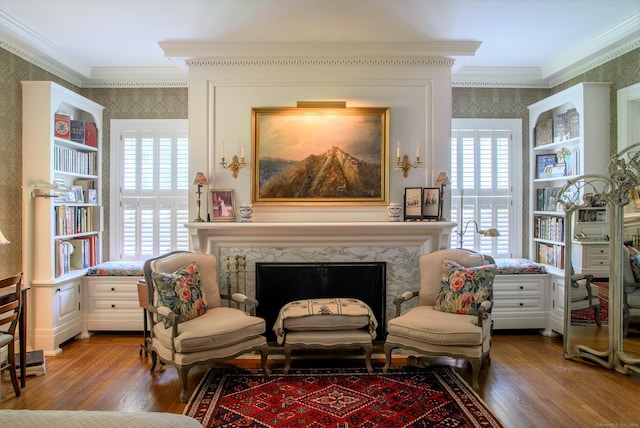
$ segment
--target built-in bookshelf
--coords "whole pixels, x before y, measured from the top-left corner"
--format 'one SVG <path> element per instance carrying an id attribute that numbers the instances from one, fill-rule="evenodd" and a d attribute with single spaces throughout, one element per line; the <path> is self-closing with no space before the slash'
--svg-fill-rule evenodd
<path id="1" fill-rule="evenodd" d="M 570 179 L 589 174 L 599 174 L 606 175 L 610 148 L 609 140 L 610 112 L 610 84 L 585 82 L 573 86 L 529 106 L 530 164 L 530 211 L 529 258 L 544 265 L 551 274 L 552 296 L 549 309 L 551 313 L 551 329 L 563 332 L 564 304 L 564 270 L 577 267 L 579 271 L 587 263 L 578 255 L 592 253 L 572 251 L 572 260 L 565 260 L 565 245 L 581 246 L 585 241 L 603 239 L 604 230 L 608 230 L 606 207 L 591 207 L 579 210 L 570 218 L 566 218 L 562 206 L 557 203 L 562 186 Z"/>
<path id="2" fill-rule="evenodd" d="M 81 279 L 86 273 L 87 268 L 100 262 L 102 232 L 103 228 L 101 194 L 101 139 L 103 107 L 96 103 L 56 83 L 47 81 L 22 81 L 23 105 L 23 181 L 24 194 L 23 266 L 26 283 L 30 284 L 35 295 L 33 301 L 34 326 L 32 339 L 34 348 L 44 350 L 45 354 L 59 352 L 59 343 L 82 332 L 81 301 Z"/>

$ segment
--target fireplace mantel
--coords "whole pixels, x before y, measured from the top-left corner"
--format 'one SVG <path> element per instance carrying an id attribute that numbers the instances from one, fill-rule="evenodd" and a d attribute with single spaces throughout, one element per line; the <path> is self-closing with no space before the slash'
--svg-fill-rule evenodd
<path id="1" fill-rule="evenodd" d="M 281 246 L 294 247 L 311 247 L 315 246 L 332 247 L 420 247 L 423 254 L 447 247 L 452 228 L 456 226 L 455 222 L 438 221 L 436 222 L 245 222 L 205 222 L 184 224 L 189 230 L 193 251 L 197 252 L 217 254 L 219 247 L 237 246 L 242 247 L 277 247 Z"/>

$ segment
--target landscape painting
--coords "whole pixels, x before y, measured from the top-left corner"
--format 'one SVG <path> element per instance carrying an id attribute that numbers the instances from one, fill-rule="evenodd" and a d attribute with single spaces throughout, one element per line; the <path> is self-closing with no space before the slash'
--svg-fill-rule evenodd
<path id="1" fill-rule="evenodd" d="M 252 203 L 257 204 L 297 204 L 301 203 L 346 204 L 386 204 L 388 199 L 388 108 L 317 108 L 252 108 L 252 176 Z"/>

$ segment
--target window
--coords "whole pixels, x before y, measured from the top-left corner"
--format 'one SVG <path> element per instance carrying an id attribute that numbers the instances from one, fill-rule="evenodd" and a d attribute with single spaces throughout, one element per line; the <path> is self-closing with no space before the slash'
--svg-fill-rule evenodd
<path id="1" fill-rule="evenodd" d="M 111 120 L 111 199 L 110 250 L 111 258 L 122 260 L 142 260 L 174 250 L 189 248 L 188 231 L 183 224 L 188 222 L 188 190 L 189 186 L 188 149 L 188 120 Z"/>
<path id="2" fill-rule="evenodd" d="M 497 258 L 519 257 L 522 252 L 522 147 L 521 134 L 522 124 L 520 119 L 452 119 L 451 157 L 451 220 L 458 223 L 451 236 L 451 248 L 461 247 L 492 255 Z M 476 221 L 480 230 L 495 228 L 501 233 L 499 237 L 486 237 L 475 233 L 475 226 L 471 220 Z M 457 232 L 464 231 L 462 238 Z"/>

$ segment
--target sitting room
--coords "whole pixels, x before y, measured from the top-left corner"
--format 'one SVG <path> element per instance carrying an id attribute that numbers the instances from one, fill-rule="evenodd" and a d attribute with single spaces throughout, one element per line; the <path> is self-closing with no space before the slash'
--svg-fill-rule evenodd
<path id="1" fill-rule="evenodd" d="M 0 0 L 0 88 L 6 168 L 0 170 L 4 203 L 0 205 L 0 312 L 9 314 L 0 327 L 0 419 L 13 425 L 84 426 L 91 424 L 150 426 L 484 426 L 507 427 L 632 425 L 640 420 L 638 405 L 621 406 L 611 395 L 636 396 L 640 383 L 640 238 L 638 146 L 640 139 L 640 5 L 636 0 L 538 2 L 403 0 L 300 1 L 252 0 L 132 1 L 124 9 L 104 0 L 71 3 L 66 10 L 44 0 Z"/>

